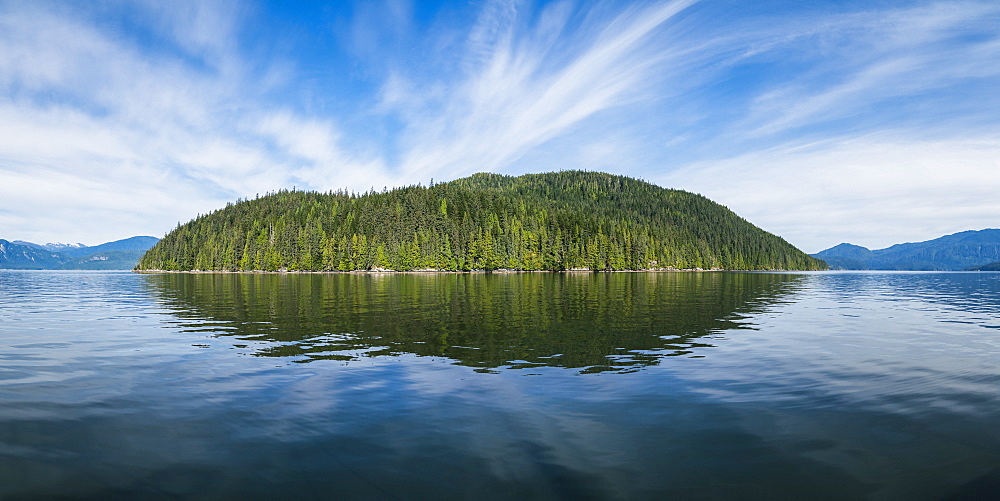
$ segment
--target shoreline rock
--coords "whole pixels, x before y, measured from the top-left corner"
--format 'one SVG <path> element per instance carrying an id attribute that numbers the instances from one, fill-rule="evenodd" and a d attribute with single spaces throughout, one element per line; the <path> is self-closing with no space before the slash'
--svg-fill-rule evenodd
<path id="1" fill-rule="evenodd" d="M 260 270 L 170 270 L 132 270 L 133 273 L 148 274 L 178 273 L 191 274 L 346 274 L 369 275 L 404 274 L 418 275 L 423 274 L 509 274 L 534 273 L 560 273 L 573 274 L 596 273 L 660 273 L 683 272 L 721 272 L 725 271 L 754 272 L 773 272 L 796 271 L 779 269 L 765 270 L 730 270 L 719 268 L 704 269 L 700 268 L 683 269 L 669 268 L 657 268 L 653 269 L 625 270 L 599 270 L 581 269 L 559 270 L 525 270 L 507 269 L 485 270 L 447 270 L 431 269 L 399 270 L 381 269 L 344 271 L 338 270 L 319 271 L 315 270 L 276 270 L 272 271 Z"/>

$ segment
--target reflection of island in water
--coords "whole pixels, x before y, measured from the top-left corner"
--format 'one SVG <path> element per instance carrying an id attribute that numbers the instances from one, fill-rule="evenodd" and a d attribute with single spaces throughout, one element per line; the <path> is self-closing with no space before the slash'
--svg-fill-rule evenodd
<path id="1" fill-rule="evenodd" d="M 211 331 L 243 341 L 258 356 L 287 357 L 298 362 L 328 359 L 348 361 L 371 356 L 393 356 L 406 353 L 447 357 L 463 365 L 484 368 L 550 366 L 578 368 L 585 372 L 638 370 L 669 356 L 697 356 L 699 348 L 712 347 L 707 337 L 725 330 L 752 328 L 745 318 L 795 291 L 802 276 L 782 274 L 710 273 L 429 274 L 425 275 L 401 274 L 169 274 L 149 276 L 149 285 L 187 330 Z"/>

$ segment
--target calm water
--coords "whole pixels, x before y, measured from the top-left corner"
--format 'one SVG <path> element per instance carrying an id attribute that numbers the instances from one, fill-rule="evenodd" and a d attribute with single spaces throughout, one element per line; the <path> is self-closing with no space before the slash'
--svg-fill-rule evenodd
<path id="1" fill-rule="evenodd" d="M 1000 273 L 656 273 L 465 275 L 139 275 L 130 273 L 1 271 L 0 276 L 0 497 L 260 498 L 829 499 L 968 499 L 1000 497 Z"/>

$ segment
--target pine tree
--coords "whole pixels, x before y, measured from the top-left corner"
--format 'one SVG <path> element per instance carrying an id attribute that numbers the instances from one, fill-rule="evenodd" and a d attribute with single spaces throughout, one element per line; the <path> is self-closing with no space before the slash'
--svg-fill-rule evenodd
<path id="1" fill-rule="evenodd" d="M 788 269 L 818 269 L 824 266 L 778 237 L 760 230 L 725 208 L 701 196 L 662 188 L 629 178 L 589 172 L 567 171 L 516 177 L 482 174 L 430 187 L 412 186 L 389 191 L 352 194 L 342 191 L 322 193 L 283 190 L 250 200 L 240 200 L 174 229 L 139 261 L 138 269 L 295 270 L 341 270 L 434 268 L 456 270 L 511 268 L 523 270 L 585 268 L 604 270 L 661 268 Z"/>

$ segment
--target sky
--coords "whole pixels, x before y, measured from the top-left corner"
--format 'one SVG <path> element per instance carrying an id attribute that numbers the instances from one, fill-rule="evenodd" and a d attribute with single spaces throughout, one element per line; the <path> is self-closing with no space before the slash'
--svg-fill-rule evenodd
<path id="1" fill-rule="evenodd" d="M 179 224 L 233 202 L 281 189 L 362 191 L 451 180 L 485 171 L 511 175 L 577 169 L 610 172 L 704 195 L 809 253 L 847 242 L 875 249 L 971 229 L 1000 228 L 1000 1 L 980 1 L 614 1 L 337 1 L 321 2 L 176 0 L 59 2 L 0 0 L 0 239 L 95 244 L 136 235 L 162 236 Z"/>

